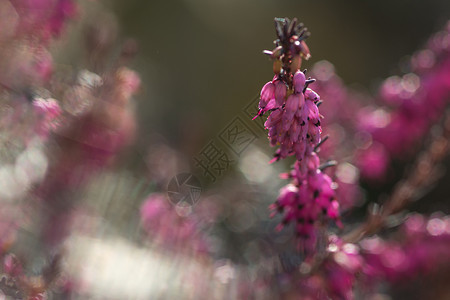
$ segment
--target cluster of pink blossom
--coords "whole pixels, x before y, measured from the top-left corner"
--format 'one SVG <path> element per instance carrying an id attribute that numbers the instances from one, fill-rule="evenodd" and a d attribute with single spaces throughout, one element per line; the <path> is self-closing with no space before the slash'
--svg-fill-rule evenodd
<path id="1" fill-rule="evenodd" d="M 406 74 L 403 78 L 391 77 L 383 83 L 379 98 L 391 108 L 368 106 L 363 103 L 374 102 L 369 96 L 347 89 L 336 74 L 330 63 L 322 62 L 315 65 L 312 73 L 318 80 L 316 89 L 327 102 L 322 112 L 332 117 L 322 122 L 324 133 L 331 136 L 330 142 L 322 146 L 320 138 L 322 131 L 318 109 L 319 99 L 318 94 L 307 87 L 313 80 L 306 80 L 303 72 L 292 70 L 293 58 L 297 54 L 291 49 L 307 49 L 304 38 L 300 38 L 303 48 L 289 46 L 286 37 L 295 26 L 286 19 L 277 19 L 276 24 L 278 37 L 274 51 L 264 51 L 274 59 L 275 77 L 262 88 L 259 116 L 271 112 L 265 124 L 269 132 L 271 146 L 280 145 L 273 161 L 293 155 L 297 158 L 293 170 L 281 177 L 292 179 L 292 183 L 282 188 L 278 200 L 271 207 L 273 217 L 277 212 L 285 214 L 278 230 L 290 223 L 295 223 L 295 230 L 302 239 L 303 248 L 312 252 L 317 251 L 317 226 L 323 215 L 340 225 L 338 197 L 342 197 L 346 209 L 352 207 L 360 196 L 359 174 L 368 179 L 379 179 L 385 176 L 391 159 L 411 152 L 412 147 L 428 132 L 430 126 L 438 120 L 445 108 L 450 91 L 449 71 L 450 24 L 446 29 L 431 38 L 427 49 L 416 53 L 411 60 L 411 68 L 415 73 Z M 404 236 L 397 241 L 386 241 L 376 236 L 354 243 L 347 243 L 333 234 L 329 239 L 324 260 L 315 252 L 301 264 L 300 270 L 307 269 L 298 286 L 302 299 L 353 299 L 356 286 L 367 295 L 378 282 L 397 282 L 411 280 L 423 273 L 427 274 L 448 268 L 448 257 L 445 253 L 449 243 L 448 218 L 434 217 L 427 221 L 420 214 L 408 218 L 401 230 Z M 332 156 L 342 162 L 336 168 L 325 174 L 316 150 L 321 145 L 321 156 Z M 288 40 L 294 44 L 297 36 Z M 340 110 L 344 105 L 350 109 Z M 329 177 L 334 176 L 336 183 Z M 317 131 L 309 132 L 314 127 Z M 404 128 L 410 129 L 406 134 Z"/>
<path id="2" fill-rule="evenodd" d="M 291 157 L 296 159 L 291 170 L 280 177 L 291 181 L 280 190 L 278 198 L 270 207 L 271 215 L 283 214 L 277 230 L 293 224 L 299 246 L 308 255 L 298 254 L 300 261 L 293 270 L 268 268 L 266 251 L 254 250 L 267 243 L 242 233 L 255 224 L 257 219 L 242 202 L 242 193 L 235 199 L 225 196 L 228 207 L 239 206 L 235 211 L 208 200 L 194 214 L 190 207 L 172 206 L 163 193 L 151 193 L 140 206 L 139 215 L 146 245 L 169 251 L 171 256 L 190 257 L 199 253 L 202 268 L 219 279 L 220 287 L 208 282 L 210 292 L 217 288 L 227 294 L 226 284 L 237 281 L 237 293 L 243 298 L 252 298 L 267 293 L 271 297 L 282 296 L 304 299 L 354 299 L 358 292 L 369 294 L 381 283 L 398 283 L 421 276 L 449 270 L 450 218 L 435 214 L 428 219 L 420 215 L 410 215 L 393 238 L 382 238 L 374 234 L 386 224 L 391 214 L 402 209 L 407 201 L 402 201 L 389 211 L 389 202 L 370 216 L 370 230 L 361 231 L 357 238 L 340 237 L 323 229 L 332 222 L 342 228 L 340 210 L 350 208 L 359 196 L 359 175 L 376 180 L 385 176 L 391 159 L 409 152 L 439 118 L 450 96 L 450 24 L 428 42 L 428 48 L 417 53 L 411 59 L 411 74 L 389 78 L 383 83 L 378 98 L 386 107 L 364 106 L 359 100 L 365 97 L 345 88 L 330 63 L 320 62 L 311 71 L 317 79 L 314 90 L 309 87 L 315 81 L 300 70 L 302 61 L 311 57 L 305 41 L 309 34 L 304 26 L 295 19 L 277 18 L 275 49 L 265 52 L 273 61 L 274 78 L 261 89 L 258 117 L 268 114 L 265 124 L 271 146 L 278 146 L 272 162 Z M 58 289 L 61 298 L 69 298 L 78 281 L 63 277 L 64 243 L 71 233 L 77 235 L 75 224 L 84 218 L 75 213 L 82 193 L 73 192 L 87 186 L 94 176 L 114 162 L 119 152 L 134 140 L 137 128 L 132 98 L 141 85 L 139 75 L 124 66 L 134 47 L 125 44 L 115 63 L 102 73 L 101 57 L 106 57 L 112 40 L 97 47 L 88 68 L 96 71 L 68 71 L 69 75 L 55 78 L 57 68 L 49 51 L 52 39 L 60 37 L 67 20 L 75 16 L 78 10 L 74 0 L 0 0 L 0 63 L 0 142 L 8 146 L 0 154 L 0 286 L 2 296 L 20 299 L 53 299 L 53 288 Z M 243 246 L 245 252 L 239 260 L 256 261 L 262 272 L 247 271 L 240 265 L 205 259 L 214 250 L 215 240 L 206 238 L 205 228 L 221 219 L 229 233 L 236 231 L 250 241 Z M 162 185 L 177 168 L 176 164 L 161 167 L 161 157 L 178 158 L 168 147 L 159 147 L 147 159 L 153 180 Z M 27 237 L 17 234 L 24 226 L 39 242 L 38 255 L 28 255 Z M 188 270 L 181 277 L 193 286 L 205 288 L 205 283 L 193 278 L 201 272 Z M 94 30 L 88 38 L 91 47 L 103 32 Z M 321 163 L 320 156 L 339 160 L 336 169 L 334 160 Z M 232 229 L 232 222 L 249 218 Z M 325 145 L 324 133 L 332 137 Z M 322 113 L 330 117 L 323 121 Z"/>
<path id="3" fill-rule="evenodd" d="M 301 161 L 304 157 L 306 153 L 312 152 L 314 145 L 319 144 L 321 131 L 319 111 L 317 105 L 319 97 L 314 91 L 308 88 L 304 72 L 298 71 L 292 76 L 293 93 L 287 96 L 287 84 L 280 79 L 269 82 L 264 86 L 261 92 L 260 110 L 264 112 L 268 110 L 272 110 L 264 126 L 269 129 L 269 138 L 271 146 L 280 145 L 274 160 L 285 158 L 290 155 L 295 154 L 296 158 Z"/>
<path id="4" fill-rule="evenodd" d="M 303 241 L 302 247 L 306 250 L 313 251 L 316 241 L 316 229 L 317 223 L 323 215 L 341 225 L 339 218 L 339 204 L 336 199 L 335 186 L 330 177 L 320 170 L 318 155 L 314 152 L 304 158 L 305 164 L 299 161 L 295 162 L 294 169 L 285 177 L 292 178 L 292 183 L 282 188 L 279 196 L 276 202 L 270 207 L 273 211 L 273 215 L 277 212 L 284 212 L 284 217 L 282 223 L 278 227 L 279 230 L 285 225 L 294 222 L 297 234 Z"/>
<path id="5" fill-rule="evenodd" d="M 346 243 L 334 235 L 330 235 L 327 256 L 320 264 L 318 271 L 301 279 L 299 291 L 303 299 L 327 299 L 331 298 L 342 299 L 354 299 L 354 292 L 357 288 L 361 293 L 370 294 L 379 283 L 387 283 L 394 284 L 413 280 L 421 276 L 444 270 L 450 266 L 450 260 L 447 252 L 450 244 L 450 223 L 448 217 L 433 217 L 427 220 L 421 215 L 416 214 L 409 216 L 400 231 L 403 236 L 399 239 L 388 241 L 375 236 L 364 239 L 358 244 Z"/>
<path id="6" fill-rule="evenodd" d="M 339 214 L 339 205 L 335 198 L 335 186 L 329 176 L 322 172 L 319 159 L 315 152 L 321 141 L 321 116 L 318 109 L 320 98 L 318 94 L 307 86 L 315 81 L 310 78 L 306 80 L 305 73 L 300 70 L 302 57 L 307 60 L 310 56 L 309 50 L 304 40 L 309 34 L 302 24 L 298 24 L 296 19 L 291 20 L 284 18 L 275 20 L 276 29 L 278 38 L 275 42 L 276 48 L 272 51 L 265 51 L 273 60 L 275 77 L 262 88 L 259 106 L 260 110 L 257 116 L 261 116 L 266 112 L 270 112 L 265 125 L 269 132 L 269 139 L 272 146 L 279 145 L 275 155 L 274 161 L 295 155 L 297 159 L 293 170 L 287 177 L 292 178 L 293 182 L 282 189 L 278 199 L 271 209 L 284 214 L 284 219 L 279 228 L 294 221 L 297 234 L 303 241 L 302 247 L 309 251 L 313 250 L 316 240 L 316 226 L 322 214 L 334 220 L 338 220 Z"/>

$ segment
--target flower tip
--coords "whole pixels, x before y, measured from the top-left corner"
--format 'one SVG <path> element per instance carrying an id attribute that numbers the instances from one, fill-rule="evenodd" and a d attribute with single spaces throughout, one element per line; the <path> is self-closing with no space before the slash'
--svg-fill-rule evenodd
<path id="1" fill-rule="evenodd" d="M 274 210 L 270 213 L 269 217 L 271 218 L 274 218 L 277 213 L 276 210 L 276 208 L 272 208 L 272 205 L 268 207 L 272 210 Z"/>
<path id="2" fill-rule="evenodd" d="M 290 178 L 290 174 L 288 173 L 282 173 L 279 175 L 280 179 L 289 179 Z"/>
<path id="3" fill-rule="evenodd" d="M 279 232 L 283 229 L 284 225 L 281 223 L 279 224 L 275 227 L 275 231 L 278 232 Z"/>
<path id="4" fill-rule="evenodd" d="M 279 160 L 279 157 L 277 156 L 273 158 L 273 159 L 269 161 L 269 164 L 271 164 Z"/>

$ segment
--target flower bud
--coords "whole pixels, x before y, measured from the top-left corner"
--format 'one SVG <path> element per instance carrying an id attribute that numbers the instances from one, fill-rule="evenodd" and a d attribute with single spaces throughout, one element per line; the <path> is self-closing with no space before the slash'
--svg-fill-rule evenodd
<path id="1" fill-rule="evenodd" d="M 293 114 L 299 109 L 300 95 L 296 94 L 291 94 L 287 99 L 285 108 L 287 113 L 288 112 Z"/>
<path id="2" fill-rule="evenodd" d="M 272 127 L 273 126 L 280 121 L 282 116 L 282 112 L 279 110 L 275 110 L 277 111 L 272 112 L 264 124 L 266 128 Z"/>
<path id="3" fill-rule="evenodd" d="M 283 207 L 285 206 L 292 205 L 292 204 L 296 199 L 297 194 L 299 189 L 295 186 L 291 184 L 284 186 L 280 191 L 280 195 L 278 198 L 278 204 Z"/>
<path id="4" fill-rule="evenodd" d="M 283 116 L 282 117 L 282 126 L 283 132 L 287 132 L 290 128 L 292 124 L 294 116 L 294 114 L 289 112 L 284 112 Z"/>
<path id="5" fill-rule="evenodd" d="M 302 57 L 306 60 L 307 60 L 311 57 L 309 48 L 304 40 L 303 39 L 300 43 L 301 47 L 301 51 L 300 53 Z"/>
<path id="6" fill-rule="evenodd" d="M 264 107 L 270 100 L 274 98 L 275 86 L 272 81 L 268 81 L 263 87 L 260 94 L 262 103 L 265 103 Z M 261 105 L 260 105 L 261 109 L 262 108 Z"/>
<path id="7" fill-rule="evenodd" d="M 282 54 L 283 47 L 281 46 L 279 46 L 275 48 L 272 52 L 272 57 L 278 59 Z"/>
<path id="8" fill-rule="evenodd" d="M 304 141 L 299 141 L 299 142 L 294 144 L 294 149 L 296 157 L 298 161 L 302 161 L 304 157 L 306 148 L 306 143 L 302 142 Z"/>
<path id="9" fill-rule="evenodd" d="M 301 129 L 301 127 L 297 118 L 294 118 L 294 120 L 292 123 L 290 130 L 290 139 L 291 143 L 295 143 L 299 140 L 300 136 L 299 136 Z"/>
<path id="10" fill-rule="evenodd" d="M 309 114 L 308 115 L 309 119 L 313 124 L 317 124 L 317 123 L 319 120 L 319 111 L 316 105 L 311 101 L 306 101 L 306 106 L 309 110 Z"/>
<path id="11" fill-rule="evenodd" d="M 275 84 L 275 93 L 274 93 L 277 105 L 280 106 L 284 104 L 287 91 L 287 89 L 286 84 L 281 81 L 277 81 Z"/>
<path id="12" fill-rule="evenodd" d="M 318 156 L 314 151 L 313 153 L 311 153 L 309 158 L 308 161 L 307 166 L 310 171 L 313 171 L 318 169 L 320 165 L 320 160 Z"/>
<path id="13" fill-rule="evenodd" d="M 297 93 L 301 93 L 303 90 L 305 86 L 306 78 L 303 72 L 299 71 L 298 71 L 294 74 L 293 79 L 294 91 Z"/>
<path id="14" fill-rule="evenodd" d="M 276 74 L 280 74 L 282 68 L 282 64 L 280 60 L 276 59 L 275 61 L 274 59 L 273 68 L 273 72 Z"/>
<path id="15" fill-rule="evenodd" d="M 309 126 L 308 130 L 308 134 L 310 138 L 311 143 L 313 144 L 317 144 L 320 142 L 320 138 L 321 128 L 319 127 L 313 126 Z"/>
<path id="16" fill-rule="evenodd" d="M 314 91 L 309 88 L 307 88 L 304 94 L 305 94 L 305 98 L 308 100 L 310 100 L 316 102 L 320 100 L 320 96 Z"/>

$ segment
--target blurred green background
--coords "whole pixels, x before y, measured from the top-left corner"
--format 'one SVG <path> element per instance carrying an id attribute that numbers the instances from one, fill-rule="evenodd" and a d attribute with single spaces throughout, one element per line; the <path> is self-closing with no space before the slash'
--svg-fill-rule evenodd
<path id="1" fill-rule="evenodd" d="M 272 78 L 271 62 L 260 51 L 271 48 L 274 37 L 273 17 L 296 17 L 308 27 L 311 33 L 308 43 L 312 54 L 312 59 L 303 66 L 307 68 L 316 62 L 325 59 L 333 63 L 338 73 L 348 85 L 373 92 L 382 78 L 401 72 L 399 65 L 404 57 L 419 48 L 431 33 L 441 28 L 450 16 L 450 0 L 421 1 L 417 0 L 383 0 L 373 1 L 351 0 L 342 1 L 324 0 L 320 1 L 218 0 L 188 0 L 154 1 L 131 0 L 127 1 L 115 1 L 113 8 L 118 17 L 124 36 L 134 37 L 141 46 L 133 67 L 142 74 L 144 90 L 139 105 L 142 137 L 154 131 L 163 134 L 173 146 L 179 147 L 188 138 L 196 138 L 199 143 L 197 151 L 237 114 L 240 109 L 257 94 L 264 83 Z M 185 135 L 190 131 L 196 131 L 195 137 Z"/>

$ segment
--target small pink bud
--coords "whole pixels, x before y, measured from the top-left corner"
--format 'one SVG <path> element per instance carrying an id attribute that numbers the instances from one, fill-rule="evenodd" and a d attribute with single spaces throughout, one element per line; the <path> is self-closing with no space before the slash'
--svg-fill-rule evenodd
<path id="1" fill-rule="evenodd" d="M 299 142 L 295 144 L 294 143 L 294 148 L 296 157 L 299 161 L 303 160 L 305 153 L 306 148 L 306 144 L 303 142 Z"/>
<path id="2" fill-rule="evenodd" d="M 301 56 L 306 60 L 308 60 L 311 56 L 309 48 L 304 40 L 303 39 L 300 43 L 301 49 Z"/>
<path id="3" fill-rule="evenodd" d="M 282 117 L 282 127 L 284 132 L 287 132 L 290 128 L 292 124 L 294 116 L 294 114 L 288 112 L 284 112 L 284 113 Z"/>
<path id="4" fill-rule="evenodd" d="M 296 200 L 296 196 L 298 192 L 298 188 L 295 186 L 291 184 L 284 186 L 280 191 L 280 195 L 278 199 L 278 204 L 282 207 L 289 205 L 293 205 L 291 204 Z"/>
<path id="5" fill-rule="evenodd" d="M 304 94 L 305 94 L 305 98 L 308 100 L 315 101 L 319 101 L 320 99 L 320 97 L 316 92 L 309 88 L 307 88 Z"/>
<path id="6" fill-rule="evenodd" d="M 291 126 L 290 136 L 290 140 L 292 143 L 296 143 L 299 139 L 299 135 L 301 130 L 301 127 L 299 123 L 297 118 L 295 118 Z"/>
<path id="7" fill-rule="evenodd" d="M 278 123 L 281 119 L 282 115 L 282 112 L 279 110 L 275 110 L 277 111 L 272 112 L 265 123 L 265 127 L 268 128 L 273 126 Z"/>
<path id="8" fill-rule="evenodd" d="M 303 90 L 305 86 L 306 78 L 303 72 L 299 71 L 298 71 L 294 74 L 293 78 L 294 90 L 296 93 L 301 93 Z"/>
<path id="9" fill-rule="evenodd" d="M 320 142 L 320 138 L 321 128 L 319 127 L 313 126 L 309 126 L 308 131 L 308 135 L 310 136 L 310 140 L 314 146 Z"/>
<path id="10" fill-rule="evenodd" d="M 299 108 L 302 108 L 304 106 L 305 102 L 305 98 L 303 94 L 301 92 L 299 95 L 298 93 L 299 99 Z"/>
<path id="11" fill-rule="evenodd" d="M 303 95 L 304 94 L 297 94 L 300 96 L 299 101 L 299 109 L 296 111 L 295 116 L 300 119 L 303 120 L 303 119 L 306 120 L 308 116 L 309 112 L 305 106 L 304 107 L 305 101 Z M 301 121 L 300 123 L 302 123 Z"/>
<path id="12" fill-rule="evenodd" d="M 281 46 L 279 46 L 275 48 L 272 52 L 272 57 L 274 58 L 278 58 L 282 55 L 283 51 L 283 47 Z"/>
<path id="13" fill-rule="evenodd" d="M 318 169 L 320 164 L 320 160 L 318 156 L 314 151 L 313 153 L 311 153 L 309 158 L 308 163 L 307 165 L 309 170 L 314 170 Z"/>
<path id="14" fill-rule="evenodd" d="M 271 82 L 267 82 L 263 87 L 261 91 L 261 98 L 260 107 L 262 108 L 272 99 L 274 98 L 275 87 L 274 83 L 270 81 Z M 261 102 L 265 105 L 262 107 L 261 106 Z"/>
<path id="15" fill-rule="evenodd" d="M 287 90 L 286 84 L 280 81 L 277 81 L 275 84 L 275 90 L 274 94 L 276 101 L 277 105 L 280 106 L 284 104 L 286 96 Z"/>
<path id="16" fill-rule="evenodd" d="M 277 60 L 274 60 L 273 66 L 273 70 L 275 74 L 280 74 L 280 73 L 282 69 L 282 63 L 279 59 L 275 59 Z"/>
<path id="17" fill-rule="evenodd" d="M 339 203 L 335 200 L 334 199 L 331 203 L 331 204 L 328 209 L 328 213 L 327 211 L 328 216 L 332 219 L 338 219 L 339 217 Z M 338 223 L 337 223 L 338 225 L 340 224 Z"/>
<path id="18" fill-rule="evenodd" d="M 287 98 L 286 105 L 285 110 L 286 108 L 286 112 L 293 114 L 292 115 L 297 111 L 299 107 L 300 97 L 298 94 L 292 94 Z"/>
<path id="19" fill-rule="evenodd" d="M 317 124 L 317 123 L 319 120 L 319 111 L 317 106 L 311 101 L 306 101 L 306 105 L 309 110 L 309 114 L 308 116 L 311 122 L 313 122 L 313 124 Z"/>
<path id="20" fill-rule="evenodd" d="M 266 109 L 265 107 L 265 111 L 266 111 L 276 108 L 276 103 L 275 99 L 271 99 L 267 104 Z"/>

